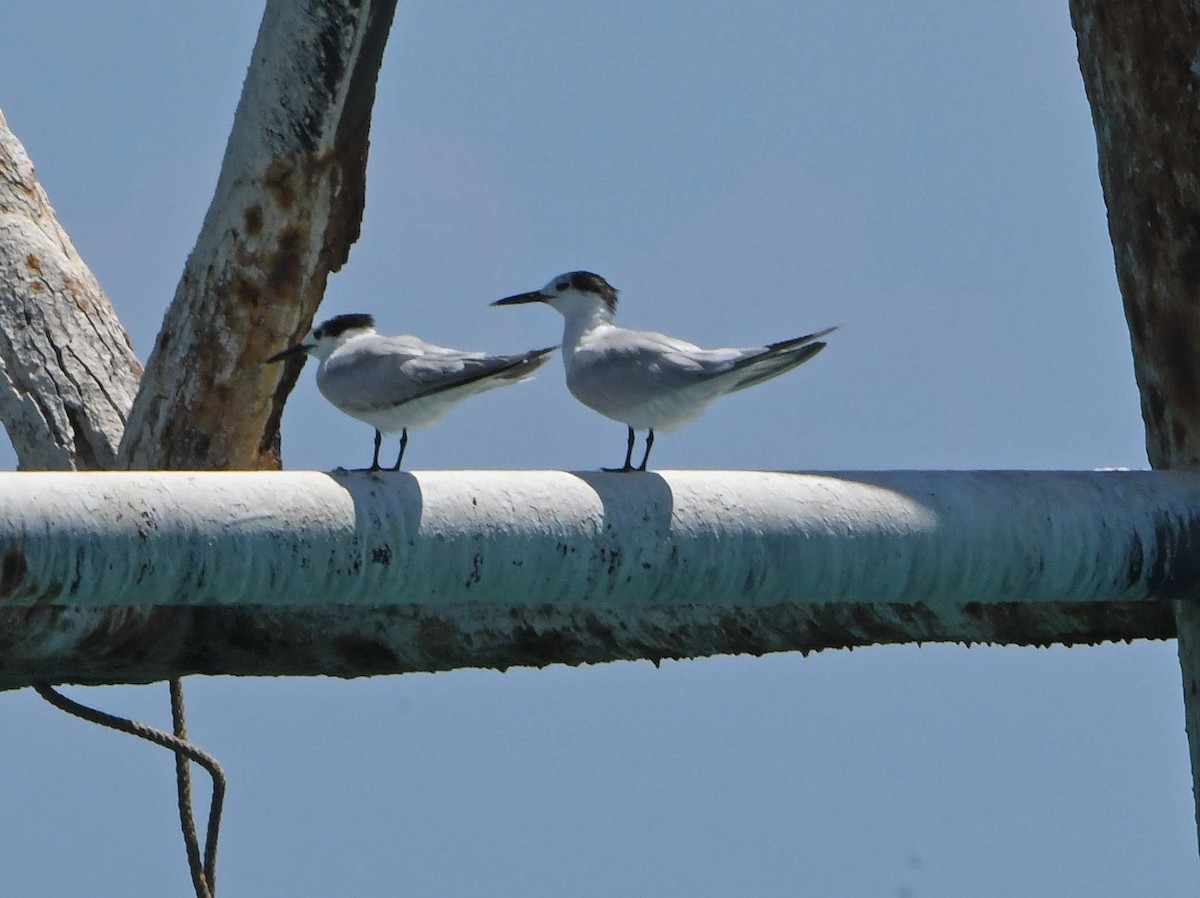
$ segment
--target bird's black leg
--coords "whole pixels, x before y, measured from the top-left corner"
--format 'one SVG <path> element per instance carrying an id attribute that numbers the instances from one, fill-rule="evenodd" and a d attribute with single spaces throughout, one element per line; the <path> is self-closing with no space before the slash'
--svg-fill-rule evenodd
<path id="1" fill-rule="evenodd" d="M 376 429 L 374 439 L 374 448 L 373 459 L 369 471 L 377 471 L 381 470 L 379 463 L 379 455 L 381 446 L 382 436 L 380 431 Z"/>
<path id="2" fill-rule="evenodd" d="M 399 471 L 406 447 L 408 442 L 407 429 L 402 429 L 402 434 L 400 442 L 400 448 L 398 457 L 394 466 L 391 470 L 394 471 Z"/>
<path id="3" fill-rule="evenodd" d="M 644 456 L 637 470 L 642 472 L 646 471 L 649 455 L 654 442 L 654 432 L 653 428 L 650 428 L 646 440 Z"/>
<path id="4" fill-rule="evenodd" d="M 620 468 L 601 468 L 606 472 L 628 472 L 634 470 L 631 462 L 633 449 L 635 441 L 635 435 L 633 427 L 629 426 L 628 429 L 627 450 L 623 466 Z"/>

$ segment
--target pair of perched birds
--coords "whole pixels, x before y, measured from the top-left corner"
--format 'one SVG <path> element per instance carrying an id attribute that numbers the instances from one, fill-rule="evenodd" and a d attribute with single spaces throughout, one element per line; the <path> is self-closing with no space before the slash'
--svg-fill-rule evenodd
<path id="1" fill-rule="evenodd" d="M 604 471 L 645 471 L 657 429 L 667 432 L 695 420 L 713 399 L 776 377 L 815 356 L 827 345 L 820 340 L 836 327 L 754 348 L 706 349 L 659 333 L 621 328 L 614 324 L 618 292 L 601 276 L 584 270 L 557 276 L 539 290 L 510 296 L 492 303 L 498 306 L 542 302 L 556 309 L 566 319 L 562 344 L 568 389 L 582 404 L 628 426 L 627 448 L 623 466 Z M 432 424 L 465 399 L 499 386 L 522 382 L 547 361 L 556 346 L 513 355 L 494 356 L 436 346 L 411 336 L 380 336 L 372 317 L 366 314 L 344 314 L 325 321 L 300 342 L 266 360 L 273 363 L 304 353 L 320 359 L 316 385 L 337 409 L 376 428 L 371 471 L 378 470 L 382 435 L 400 433 L 400 451 L 392 471 L 399 471 L 410 431 Z M 648 430 L 643 457 L 636 469 L 632 463 L 636 430 Z"/>

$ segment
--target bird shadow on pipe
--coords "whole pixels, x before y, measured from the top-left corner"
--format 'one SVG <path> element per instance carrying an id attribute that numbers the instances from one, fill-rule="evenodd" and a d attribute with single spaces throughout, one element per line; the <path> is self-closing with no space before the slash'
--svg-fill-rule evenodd
<path id="1" fill-rule="evenodd" d="M 334 471 L 327 475 L 349 494 L 355 510 L 355 532 L 365 551 L 376 555 L 383 551 L 391 552 L 391 548 L 383 536 L 394 532 L 394 523 L 402 520 L 404 537 L 414 538 L 420 528 L 424 507 L 424 499 L 418 478 L 408 471 L 390 472 Z"/>
<path id="2" fill-rule="evenodd" d="M 674 550 L 672 525 L 675 501 L 670 485 L 664 478 L 653 472 L 635 473 L 569 472 L 595 492 L 603 510 L 603 532 L 592 550 L 591 566 L 595 573 L 594 583 L 600 595 L 606 590 L 635 588 L 652 594 L 665 585 L 675 570 L 676 554 Z M 632 532 L 640 535 L 634 542 L 627 538 Z"/>
<path id="3" fill-rule="evenodd" d="M 674 508 L 674 496 L 669 484 L 662 476 L 653 472 L 640 472 L 631 474 L 584 471 L 569 473 L 587 484 L 596 494 L 604 509 L 605 530 L 644 529 L 649 525 L 655 534 L 665 536 L 669 531 Z"/>

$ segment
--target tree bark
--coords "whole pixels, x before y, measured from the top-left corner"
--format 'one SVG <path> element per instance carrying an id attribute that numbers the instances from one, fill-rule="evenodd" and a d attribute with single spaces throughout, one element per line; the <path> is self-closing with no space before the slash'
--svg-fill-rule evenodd
<path id="1" fill-rule="evenodd" d="M 142 370 L 111 303 L 59 224 L 25 150 L 0 113 L 0 417 L 17 454 L 21 471 L 112 469 Z M 39 634 L 57 647 L 43 662 L 30 669 L 35 676 L 54 680 L 54 669 L 62 659 L 74 657 L 83 645 L 99 645 L 104 656 L 137 632 L 166 646 L 183 642 L 190 616 L 152 608 L 87 609 L 67 607 L 0 610 L 0 632 L 27 640 Z"/>
<path id="2" fill-rule="evenodd" d="M 1078 42 L 1080 65 L 1097 135 L 1100 174 L 1119 283 L 1129 327 L 1150 463 L 1156 469 L 1177 468 L 1194 469 L 1200 466 L 1200 49 L 1200 5 L 1194 0 L 1148 3 L 1137 0 L 1071 0 L 1071 15 Z M 1198 828 L 1200 813 L 1200 612 L 1177 602 L 1176 620 Z"/>
<path id="3" fill-rule="evenodd" d="M 269 0 L 234 123 L 215 196 L 137 393 L 140 367 L 108 301 L 60 228 L 22 147 L 4 126 L 0 137 L 0 415 L 24 469 L 144 467 L 205 469 L 278 467 L 280 414 L 300 367 L 259 366 L 262 359 L 309 326 L 330 272 L 342 264 L 358 232 L 364 200 L 368 131 L 377 75 L 396 0 Z M 58 607 L 0 611 L 0 631 L 53 641 L 59 655 L 41 659 L 37 676 L 63 683 L 82 654 L 119 668 L 146 652 L 171 649 L 192 637 L 192 610 L 131 608 L 83 609 Z"/>
<path id="4" fill-rule="evenodd" d="M 268 0 L 212 203 L 151 355 L 120 451 L 120 465 L 130 468 L 201 469 L 274 469 L 279 467 L 279 424 L 285 398 L 294 385 L 301 366 L 261 366 L 261 362 L 285 343 L 307 330 L 322 298 L 328 274 L 341 268 L 358 233 L 364 204 L 368 133 L 378 71 L 395 8 L 395 0 Z"/>
<path id="5" fill-rule="evenodd" d="M 268 0 L 213 201 L 160 332 L 137 398 L 132 400 L 142 372 L 111 306 L 58 225 L 23 150 L 0 120 L 0 283 L 13 286 L 0 297 L 0 415 L 13 440 L 22 468 L 258 468 L 279 466 L 279 420 L 301 366 L 263 369 L 259 364 L 283 340 L 307 328 L 324 293 L 327 275 L 342 266 L 358 233 L 364 204 L 368 132 L 377 76 L 396 0 Z M 195 625 L 191 610 L 38 608 L 0 614 L 0 633 L 55 634 L 58 654 L 37 677 L 60 682 L 64 661 L 87 646 L 86 654 L 103 657 L 115 650 L 123 662 L 135 659 L 149 647 L 178 646 Z M 193 855 L 188 761 L 176 758 L 185 838 Z M 211 894 L 212 881 L 193 868 L 198 894 Z M 172 691 L 177 734 L 182 736 L 182 708 Z"/>
<path id="6" fill-rule="evenodd" d="M 0 417 L 12 442 L 22 470 L 112 469 L 142 370 L 111 303 L 58 222 L 25 151 L 0 112 Z"/>

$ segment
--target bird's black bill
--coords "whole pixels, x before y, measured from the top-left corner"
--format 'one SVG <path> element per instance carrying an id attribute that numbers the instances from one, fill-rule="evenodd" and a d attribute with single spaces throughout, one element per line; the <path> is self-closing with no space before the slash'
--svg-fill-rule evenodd
<path id="1" fill-rule="evenodd" d="M 305 353 L 305 346 L 301 343 L 292 346 L 270 357 L 264 361 L 264 364 L 280 362 L 297 355 Z"/>
<path id="2" fill-rule="evenodd" d="M 509 296 L 498 300 L 490 304 L 493 306 L 499 306 L 521 304 L 537 302 L 545 302 L 548 298 L 539 291 L 533 291 L 525 293 Z"/>

